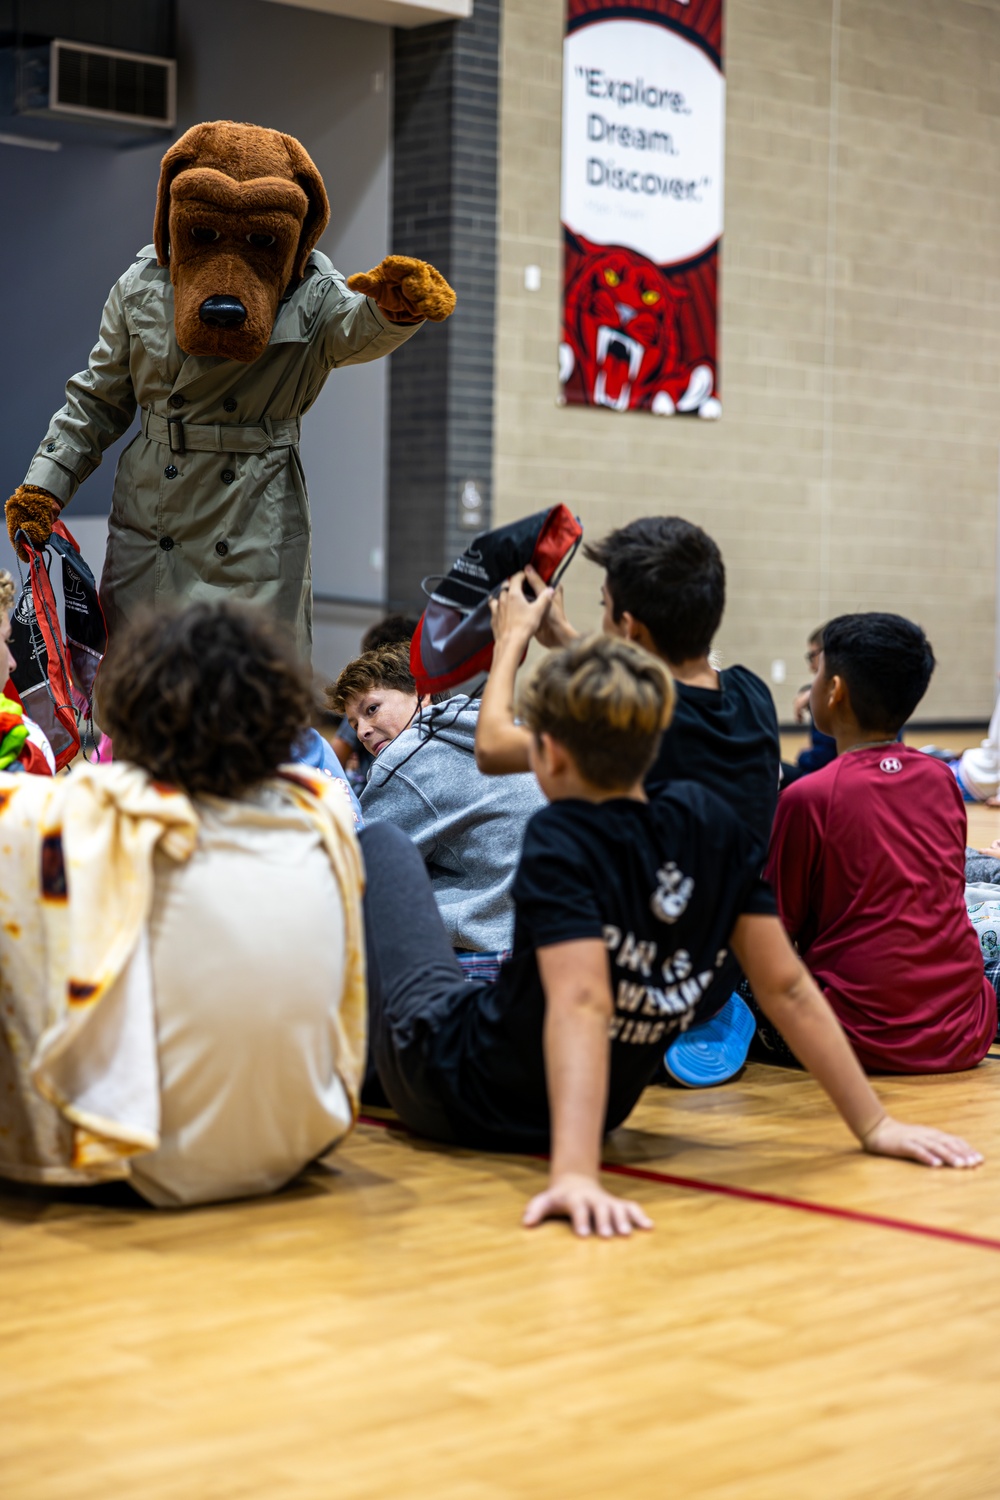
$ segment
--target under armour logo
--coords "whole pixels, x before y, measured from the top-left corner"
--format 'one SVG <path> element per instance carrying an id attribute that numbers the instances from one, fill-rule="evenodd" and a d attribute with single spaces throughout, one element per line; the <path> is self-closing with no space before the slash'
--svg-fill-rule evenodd
<path id="1" fill-rule="evenodd" d="M 886 757 L 881 760 L 879 764 L 879 769 L 887 774 L 894 774 L 899 772 L 904 768 L 901 760 L 895 757 Z"/>

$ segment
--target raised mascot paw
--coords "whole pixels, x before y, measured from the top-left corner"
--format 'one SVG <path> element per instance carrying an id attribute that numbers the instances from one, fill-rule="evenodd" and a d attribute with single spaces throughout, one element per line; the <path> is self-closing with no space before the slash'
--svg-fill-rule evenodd
<path id="1" fill-rule="evenodd" d="M 348 286 L 353 290 L 371 297 L 391 321 L 402 324 L 413 323 L 426 319 L 437 322 L 444 321 L 454 310 L 456 293 L 438 270 L 428 263 L 418 259 L 397 255 L 389 255 L 380 264 L 367 273 L 356 273 L 348 277 Z"/>
<path id="2" fill-rule="evenodd" d="M 20 485 L 6 503 L 5 513 L 9 538 L 22 561 L 27 561 L 27 556 L 23 548 L 16 543 L 17 532 L 22 530 L 35 547 L 43 547 L 49 540 L 54 522 L 58 517 L 61 508 L 57 499 L 43 488 L 31 485 Z"/>

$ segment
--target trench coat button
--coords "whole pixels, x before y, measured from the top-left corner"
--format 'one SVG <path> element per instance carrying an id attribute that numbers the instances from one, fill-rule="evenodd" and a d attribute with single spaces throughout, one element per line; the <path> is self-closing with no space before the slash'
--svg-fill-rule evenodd
<path id="1" fill-rule="evenodd" d="M 235 411 L 237 407 L 237 402 L 235 398 L 229 397 L 223 403 L 223 408 L 227 413 L 231 413 Z"/>
<path id="2" fill-rule="evenodd" d="M 222 471 L 220 476 L 223 483 L 228 484 L 232 483 L 235 479 L 235 472 L 232 470 L 227 468 Z"/>
<path id="3" fill-rule="evenodd" d="M 46 446 L 46 451 L 50 453 L 55 451 L 56 444 L 53 442 L 49 442 Z"/>
<path id="4" fill-rule="evenodd" d="M 172 479 L 177 476 L 178 470 L 173 464 L 171 464 L 165 467 L 164 472 L 165 478 Z"/>
<path id="5" fill-rule="evenodd" d="M 185 403 L 185 397 L 179 393 L 175 393 L 170 396 L 168 400 L 169 406 L 175 409 L 181 408 Z"/>
<path id="6" fill-rule="evenodd" d="M 167 551 L 171 550 L 174 546 L 174 540 L 169 536 L 164 536 L 160 538 L 159 545 L 162 550 Z"/>
<path id="7" fill-rule="evenodd" d="M 215 552 L 220 557 L 225 557 L 228 553 L 229 549 L 228 544 L 223 540 L 221 540 L 215 544 Z"/>

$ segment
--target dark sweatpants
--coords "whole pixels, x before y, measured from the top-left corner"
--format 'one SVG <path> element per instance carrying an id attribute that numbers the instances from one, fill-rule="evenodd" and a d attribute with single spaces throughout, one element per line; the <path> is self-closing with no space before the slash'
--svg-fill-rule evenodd
<path id="1" fill-rule="evenodd" d="M 483 986 L 467 983 L 441 921 L 423 859 L 408 837 L 392 823 L 368 825 L 360 835 L 367 876 L 364 910 L 368 972 L 370 1054 L 389 1103 L 405 1123 L 416 1132 L 447 1142 L 456 1137 L 440 1101 L 442 1090 L 435 1085 L 434 1069 L 428 1055 L 432 1035 L 462 1006 L 474 1004 Z"/>

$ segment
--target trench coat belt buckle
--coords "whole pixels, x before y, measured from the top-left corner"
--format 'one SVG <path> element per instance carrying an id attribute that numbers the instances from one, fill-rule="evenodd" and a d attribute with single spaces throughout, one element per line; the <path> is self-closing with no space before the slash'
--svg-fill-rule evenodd
<path id="1" fill-rule="evenodd" d="M 264 419 L 259 424 L 196 424 L 176 418 L 163 418 L 144 407 L 142 411 L 142 432 L 148 439 L 168 446 L 171 453 L 182 454 L 187 452 L 260 453 L 275 447 L 290 447 L 298 444 L 301 426 L 297 419 Z"/>

